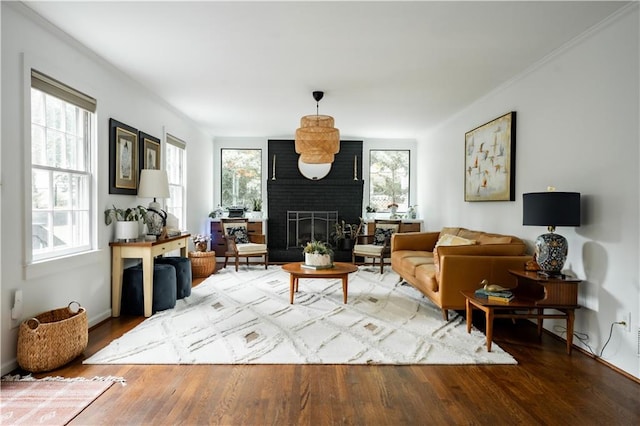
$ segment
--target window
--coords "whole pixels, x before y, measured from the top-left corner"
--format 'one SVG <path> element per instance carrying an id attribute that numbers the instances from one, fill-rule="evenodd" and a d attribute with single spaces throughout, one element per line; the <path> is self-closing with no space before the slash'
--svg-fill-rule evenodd
<path id="1" fill-rule="evenodd" d="M 370 188 L 369 205 L 379 211 L 388 211 L 393 203 L 398 205 L 398 211 L 407 211 L 409 206 L 410 150 L 370 150 Z"/>
<path id="2" fill-rule="evenodd" d="M 262 151 L 259 149 L 221 149 L 221 202 L 223 207 L 241 207 L 252 208 L 254 200 L 262 200 L 262 180 L 261 176 L 262 164 Z"/>
<path id="3" fill-rule="evenodd" d="M 186 167 L 186 144 L 182 141 L 172 136 L 167 134 L 166 141 L 166 167 L 169 183 L 170 197 L 167 201 L 167 212 L 175 216 L 178 220 L 179 226 L 184 230 L 186 226 L 186 213 L 185 209 L 186 203 L 186 189 L 185 185 L 186 179 L 185 173 Z"/>
<path id="4" fill-rule="evenodd" d="M 31 252 L 31 260 L 42 260 L 90 250 L 95 217 L 92 207 L 92 177 L 91 163 L 92 129 L 96 104 L 94 99 L 32 69 L 31 78 Z"/>

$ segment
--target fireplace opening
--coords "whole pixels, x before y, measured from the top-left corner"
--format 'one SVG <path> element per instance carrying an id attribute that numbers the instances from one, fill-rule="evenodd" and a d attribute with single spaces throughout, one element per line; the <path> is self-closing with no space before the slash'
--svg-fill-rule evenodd
<path id="1" fill-rule="evenodd" d="M 331 232 L 337 223 L 338 215 L 338 211 L 287 211 L 287 249 L 292 248 L 299 248 L 311 241 L 320 241 L 328 243 L 331 236 Z"/>

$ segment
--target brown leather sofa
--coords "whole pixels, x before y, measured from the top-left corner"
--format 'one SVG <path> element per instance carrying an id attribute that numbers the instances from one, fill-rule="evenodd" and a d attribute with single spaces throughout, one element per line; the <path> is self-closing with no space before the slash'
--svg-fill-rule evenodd
<path id="1" fill-rule="evenodd" d="M 508 273 L 508 269 L 523 269 L 527 261 L 531 260 L 532 256 L 526 254 L 526 246 L 522 240 L 514 236 L 488 233 L 460 228 L 444 228 L 439 232 L 394 233 L 391 240 L 391 265 L 393 270 L 400 275 L 402 279 L 412 285 L 442 309 L 444 319 L 448 321 L 448 309 L 461 310 L 465 308 L 465 300 L 460 291 L 474 290 L 480 287 L 480 282 L 485 279 L 494 284 L 499 284 L 505 287 L 514 287 L 516 283 L 515 277 Z M 436 244 L 447 239 L 466 240 L 465 245 L 438 245 L 436 250 Z M 453 240 L 452 244 L 460 243 Z"/>

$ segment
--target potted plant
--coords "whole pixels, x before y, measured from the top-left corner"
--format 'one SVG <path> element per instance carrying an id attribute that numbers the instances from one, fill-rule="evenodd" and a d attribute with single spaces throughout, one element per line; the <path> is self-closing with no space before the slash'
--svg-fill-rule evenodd
<path id="1" fill-rule="evenodd" d="M 261 216 L 262 205 L 262 201 L 260 198 L 256 198 L 252 200 L 253 206 L 254 217 L 256 218 L 260 218 Z"/>
<path id="2" fill-rule="evenodd" d="M 124 209 L 113 206 L 104 211 L 104 219 L 107 226 L 114 222 L 115 222 L 115 238 L 118 240 L 126 240 L 137 239 L 139 236 L 139 221 L 145 218 L 146 212 L 146 208 L 142 206 L 132 207 Z"/>
<path id="3" fill-rule="evenodd" d="M 303 249 L 303 252 L 305 256 L 305 265 L 319 268 L 330 268 L 333 264 L 333 250 L 323 242 L 314 240 L 306 244 Z"/>
<path id="4" fill-rule="evenodd" d="M 194 243 L 196 251 L 202 252 L 206 252 L 207 250 L 207 242 L 210 241 L 210 236 L 208 235 L 201 234 L 197 234 L 191 237 Z"/>
<path id="5" fill-rule="evenodd" d="M 355 240 L 359 232 L 360 227 L 355 224 L 346 224 L 344 220 L 334 225 L 334 230 L 332 234 L 333 239 L 336 247 L 342 250 L 352 250 L 355 243 Z"/>
<path id="6" fill-rule="evenodd" d="M 375 217 L 376 209 L 377 208 L 368 205 L 366 208 L 367 218 L 369 218 L 370 219 Z"/>

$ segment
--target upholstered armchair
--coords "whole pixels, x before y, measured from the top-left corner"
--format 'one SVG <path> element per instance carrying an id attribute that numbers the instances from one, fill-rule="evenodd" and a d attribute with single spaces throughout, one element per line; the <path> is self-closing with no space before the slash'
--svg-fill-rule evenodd
<path id="1" fill-rule="evenodd" d="M 379 259 L 380 265 L 380 273 L 384 273 L 384 259 L 390 257 L 390 245 L 391 235 L 400 229 L 401 220 L 386 220 L 378 219 L 374 221 L 374 235 L 358 235 L 352 253 L 352 262 L 356 265 L 356 257 L 372 258 L 372 265 L 375 265 L 377 259 Z"/>
<path id="2" fill-rule="evenodd" d="M 265 234 L 252 234 L 248 232 L 248 219 L 244 218 L 222 218 L 221 221 L 223 232 L 223 237 L 226 242 L 226 246 L 224 266 L 226 268 L 229 257 L 235 258 L 235 269 L 238 271 L 240 257 L 245 257 L 248 266 L 250 257 L 264 257 L 265 270 L 268 266 L 268 248 L 266 242 Z"/>

